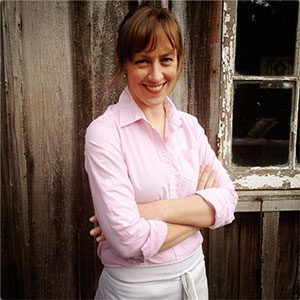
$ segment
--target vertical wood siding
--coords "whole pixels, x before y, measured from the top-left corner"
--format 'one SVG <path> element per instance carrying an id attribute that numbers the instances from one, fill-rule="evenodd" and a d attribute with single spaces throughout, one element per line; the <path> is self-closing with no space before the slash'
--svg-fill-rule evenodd
<path id="1" fill-rule="evenodd" d="M 77 246 L 74 198 L 76 163 L 74 152 L 76 148 L 75 131 L 72 53 L 70 18 L 70 5 L 65 2 L 2 2 L 5 95 L 3 102 L 2 118 L 6 128 L 3 153 L 3 163 L 6 172 L 2 175 L 6 186 L 3 199 L 4 217 L 7 237 L 8 249 L 5 249 L 8 260 L 6 265 L 13 261 L 22 292 L 28 297 L 41 298 L 50 298 L 56 294 L 63 298 L 76 297 L 76 275 Z M 19 296 L 19 287 L 10 290 Z M 9 284 L 14 285 L 13 275 Z"/>
<path id="2" fill-rule="evenodd" d="M 88 236 L 91 225 L 87 219 L 94 213 L 86 175 L 84 169 L 84 141 L 85 129 L 92 120 L 104 111 L 109 104 L 115 103 L 124 85 L 122 81 L 107 93 L 104 85 L 114 74 L 114 50 L 117 26 L 129 10 L 143 1 L 20 1 L 3 1 L 1 5 L 1 137 L 1 178 L 2 182 L 1 231 L 2 237 L 1 258 L 1 298 L 66 299 L 82 299 L 93 298 L 100 272 L 102 267 L 96 255 L 96 243 Z M 299 214 L 286 212 L 265 216 L 263 229 L 260 213 L 240 213 L 233 224 L 214 231 L 204 230 L 206 259 L 211 298 L 258 298 L 262 297 L 289 298 L 297 297 L 299 277 L 299 245 L 296 240 L 299 229 Z M 220 88 L 219 84 L 220 62 L 222 1 L 168 1 L 150 1 L 171 9 L 177 17 L 182 29 L 185 51 L 185 65 L 180 81 L 171 95 L 178 108 L 196 115 L 205 129 L 214 148 L 217 134 Z"/>

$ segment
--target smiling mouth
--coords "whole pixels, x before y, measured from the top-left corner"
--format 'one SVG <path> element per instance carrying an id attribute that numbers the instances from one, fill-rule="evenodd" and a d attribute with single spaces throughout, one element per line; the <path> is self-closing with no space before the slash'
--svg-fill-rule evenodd
<path id="1" fill-rule="evenodd" d="M 148 91 L 153 92 L 160 92 L 165 84 L 164 82 L 163 84 L 152 86 L 154 85 L 149 85 L 143 84 L 143 85 Z"/>

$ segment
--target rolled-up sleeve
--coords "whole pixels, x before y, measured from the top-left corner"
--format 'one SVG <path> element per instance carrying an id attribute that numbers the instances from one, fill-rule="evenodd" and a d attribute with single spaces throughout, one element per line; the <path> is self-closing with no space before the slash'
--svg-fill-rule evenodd
<path id="1" fill-rule="evenodd" d="M 212 229 L 220 227 L 230 223 L 234 220 L 234 212 L 236 208 L 238 197 L 233 184 L 227 172 L 224 168 L 221 163 L 217 158 L 214 152 L 209 144 L 206 136 L 202 128 L 198 123 L 198 139 L 199 145 L 200 165 L 210 165 L 217 173 L 218 187 L 214 188 L 205 189 L 196 191 L 196 193 L 204 199 L 208 203 L 214 208 L 215 212 L 215 220 L 214 224 L 210 228 Z"/>
<path id="2" fill-rule="evenodd" d="M 85 166 L 88 176 L 95 212 L 101 228 L 111 248 L 123 258 L 134 258 L 146 260 L 158 252 L 166 237 L 167 233 L 167 223 L 157 220 L 146 220 L 140 216 L 135 198 L 134 191 L 128 175 L 126 164 L 123 156 L 119 133 L 113 121 L 100 117 L 89 126 L 86 133 L 85 150 Z"/>

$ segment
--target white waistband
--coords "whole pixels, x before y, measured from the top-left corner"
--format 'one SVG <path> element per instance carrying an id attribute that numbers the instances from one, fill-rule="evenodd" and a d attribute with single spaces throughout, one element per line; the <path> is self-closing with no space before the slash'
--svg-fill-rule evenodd
<path id="1" fill-rule="evenodd" d="M 195 253 L 188 257 L 182 260 L 177 262 L 160 265 L 139 266 L 135 267 L 105 267 L 106 271 L 113 277 L 118 280 L 129 282 L 143 282 L 164 280 L 168 280 L 180 277 L 187 272 L 192 271 L 195 266 L 199 263 L 204 260 L 203 252 L 201 246 Z"/>

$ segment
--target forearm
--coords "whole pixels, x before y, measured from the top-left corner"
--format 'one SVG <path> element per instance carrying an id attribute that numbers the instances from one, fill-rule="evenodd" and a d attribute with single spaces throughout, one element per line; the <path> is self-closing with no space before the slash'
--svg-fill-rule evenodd
<path id="1" fill-rule="evenodd" d="M 204 199 L 197 195 L 193 195 L 182 198 L 174 199 L 170 199 L 163 201 L 159 204 L 162 210 L 162 220 L 166 222 L 170 222 L 178 224 L 190 225 L 199 228 L 207 227 L 211 226 L 214 222 L 214 217 L 215 213 L 214 210 Z"/>
<path id="2" fill-rule="evenodd" d="M 167 223 L 168 227 L 168 230 L 166 238 L 159 251 L 160 252 L 164 251 L 176 245 L 184 240 L 193 234 L 197 231 L 198 231 L 198 228 L 192 226 L 184 225 L 177 224 Z"/>
<path id="3" fill-rule="evenodd" d="M 139 209 L 142 216 L 147 219 L 155 219 L 165 221 L 165 222 L 193 226 L 199 228 L 207 227 L 211 226 L 214 222 L 215 218 L 215 212 L 213 208 L 202 198 L 198 195 L 193 195 L 182 198 L 161 200 L 140 205 L 139 204 Z"/>

